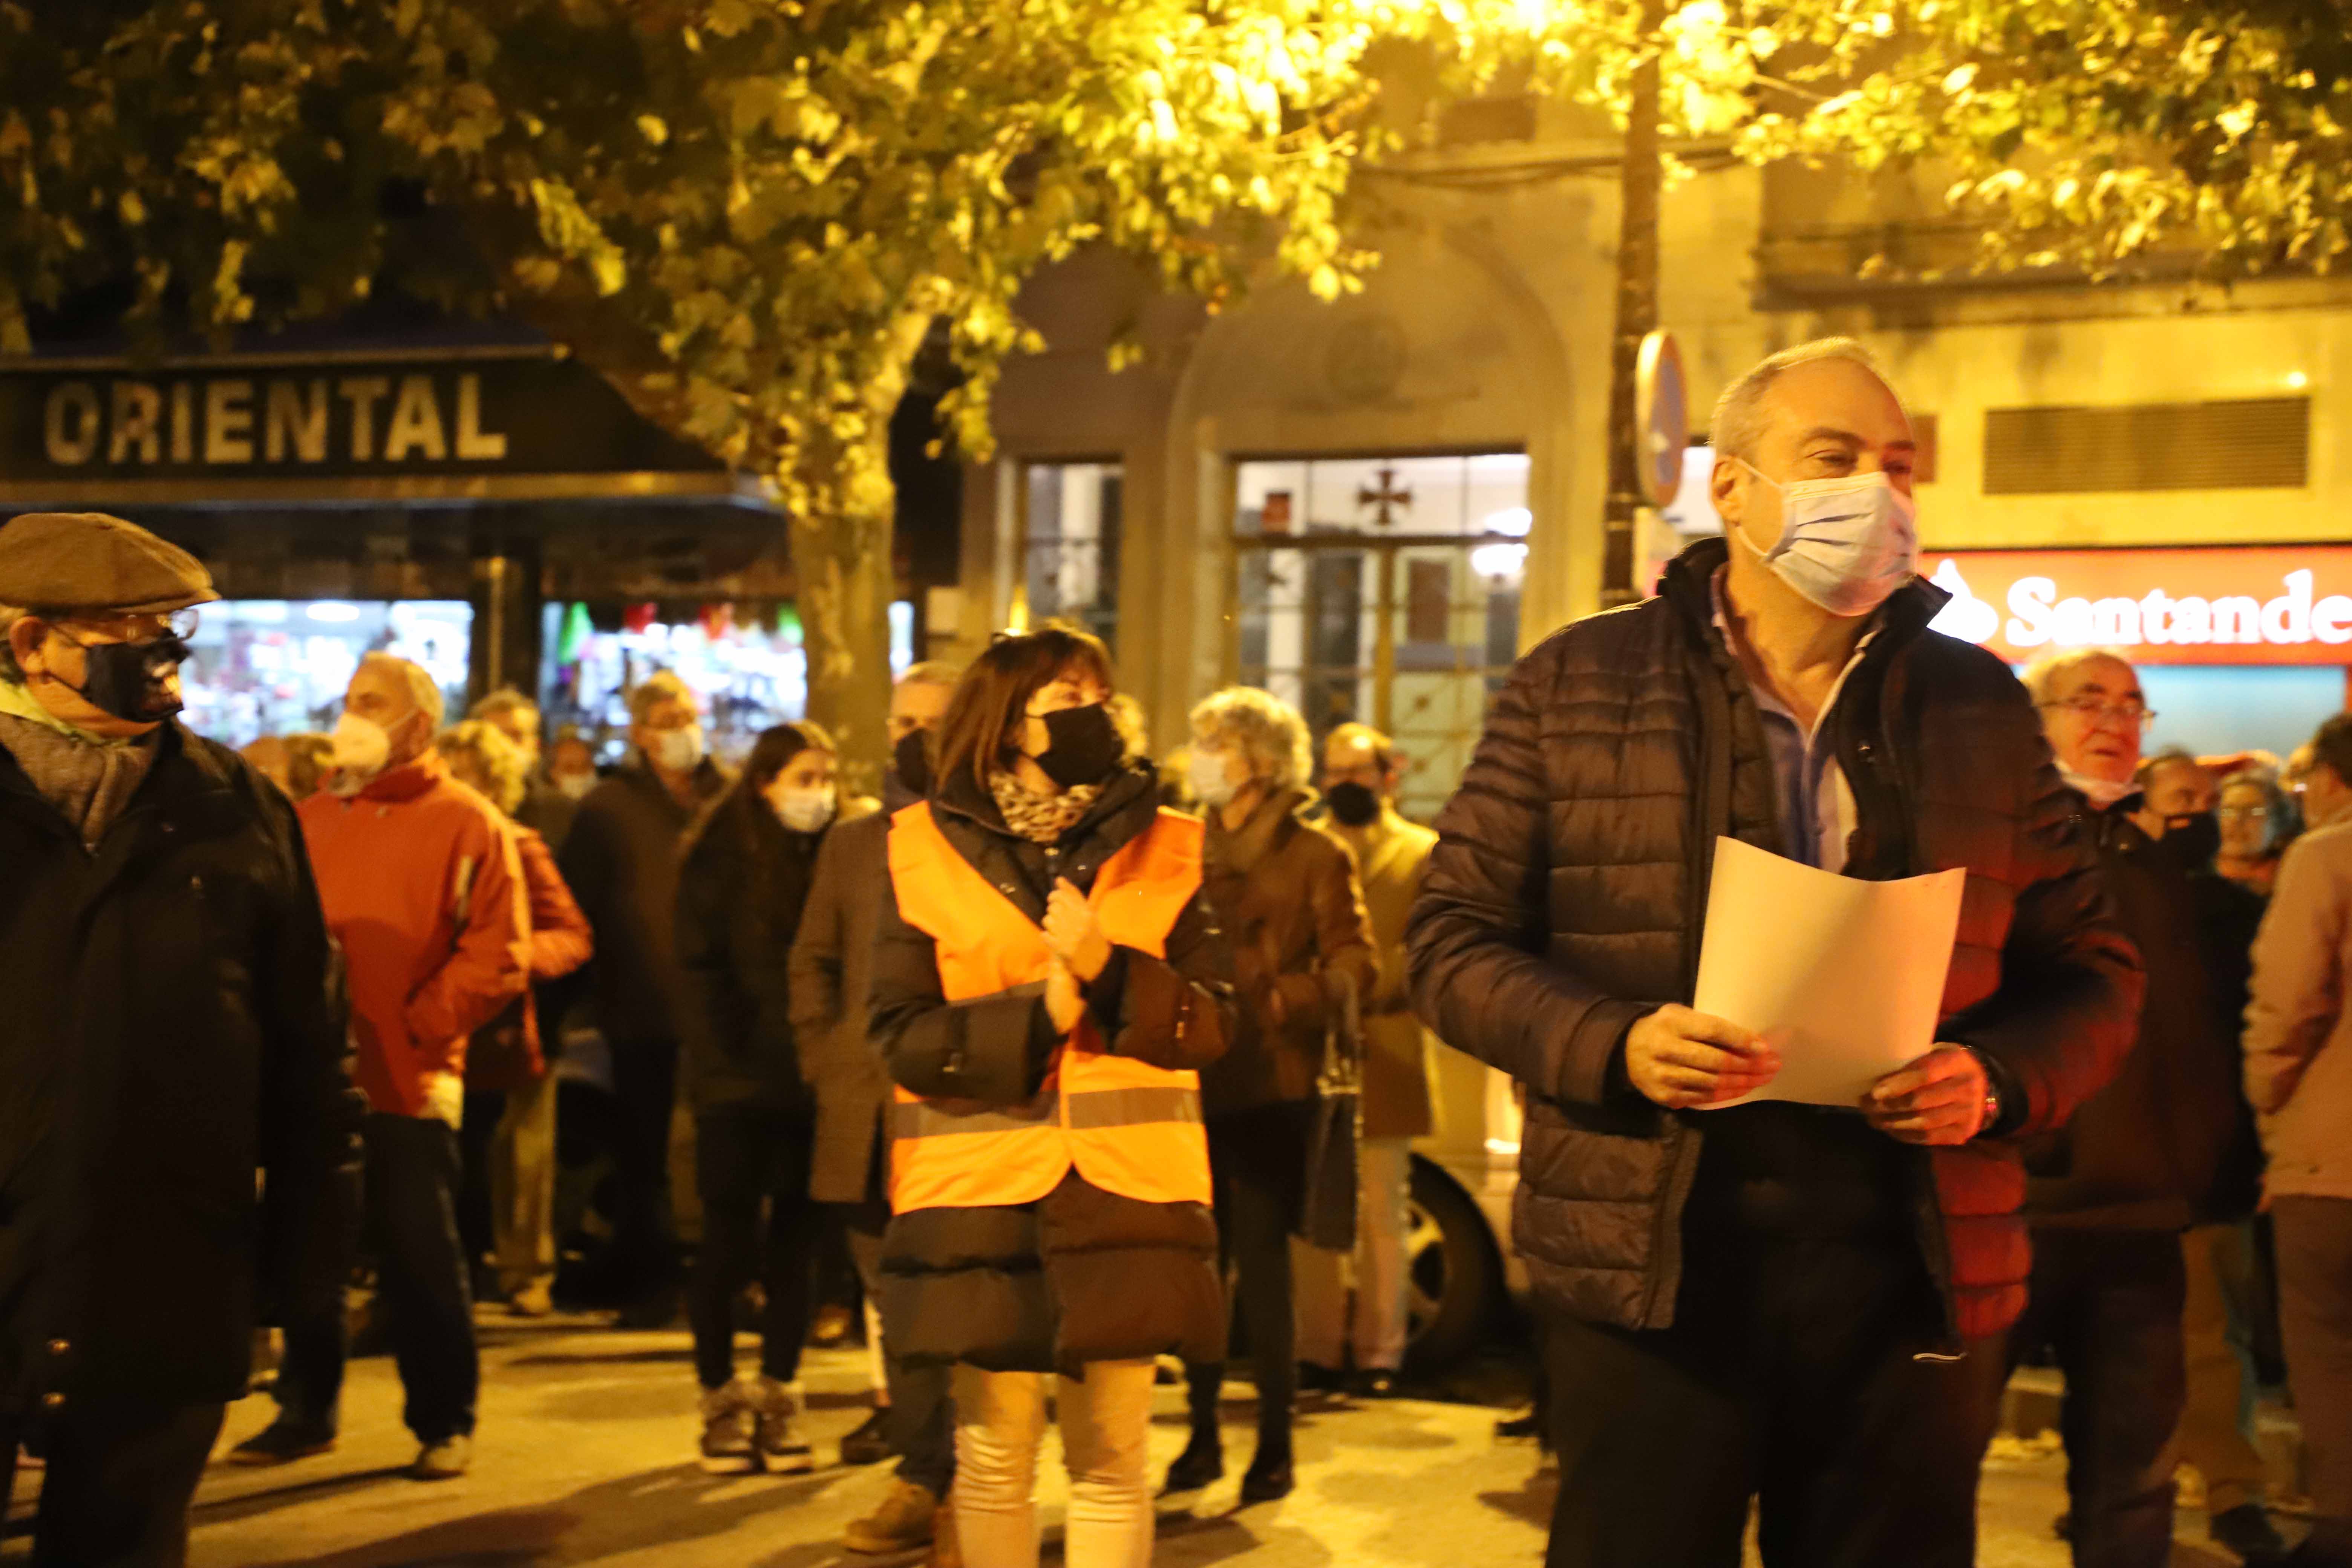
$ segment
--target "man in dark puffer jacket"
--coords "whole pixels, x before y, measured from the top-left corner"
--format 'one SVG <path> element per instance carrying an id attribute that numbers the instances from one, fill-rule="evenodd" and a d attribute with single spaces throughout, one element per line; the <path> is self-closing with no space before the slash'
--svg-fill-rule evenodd
<path id="1" fill-rule="evenodd" d="M 1973 1562 L 1975 1476 L 1998 1407 L 2000 1333 L 2022 1309 L 2029 1264 L 2015 1139 L 2056 1126 L 2110 1076 L 2131 1042 L 2141 983 L 2023 689 L 1994 657 L 1927 630 L 1944 595 L 1913 577 L 1910 425 L 1859 345 L 1835 340 L 1776 355 L 1727 391 L 1717 416 L 1714 498 L 1734 540 L 1696 544 L 1670 568 L 1659 599 L 1565 628 L 1518 662 L 1440 831 L 1409 939 L 1417 1007 L 1440 1036 L 1521 1079 L 1529 1093 L 1516 1230 L 1550 1331 L 1547 1356 L 1562 1478 L 1549 1561 L 1556 1568 L 1737 1564 L 1750 1496 L 1760 1494 L 1764 1562 L 1813 1568 L 1957 1568 Z M 1962 867 L 1969 879 L 1936 1050 L 1874 1088 L 1863 1113 L 1774 1103 L 1696 1113 L 1768 1081 L 1779 1065 L 1766 1041 L 1682 1005 L 1692 995 L 1715 840 L 1722 834 L 1846 875 L 1881 879 Z"/>

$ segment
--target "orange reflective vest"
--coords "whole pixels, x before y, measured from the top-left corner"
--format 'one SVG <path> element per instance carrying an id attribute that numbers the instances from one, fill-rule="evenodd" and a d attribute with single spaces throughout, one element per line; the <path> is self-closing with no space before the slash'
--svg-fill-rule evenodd
<path id="1" fill-rule="evenodd" d="M 893 1210 L 1022 1205 L 1042 1199 L 1072 1170 L 1104 1190 L 1149 1202 L 1211 1202 L 1210 1169 L 1196 1072 L 1160 1068 L 1106 1051 L 1090 1014 L 1064 1040 L 1035 1100 L 1014 1107 L 929 1098 L 898 1088 L 892 1120 L 890 1199 Z M 901 918 L 933 939 L 943 994 L 952 1004 L 1043 982 L 1051 960 L 1042 930 L 968 861 L 942 834 L 927 803 L 918 803 L 892 816 L 887 860 Z M 1204 826 L 1198 820 L 1163 810 L 1151 826 L 1103 865 L 1088 898 L 1110 942 L 1161 959 L 1169 931 L 1201 885 Z"/>

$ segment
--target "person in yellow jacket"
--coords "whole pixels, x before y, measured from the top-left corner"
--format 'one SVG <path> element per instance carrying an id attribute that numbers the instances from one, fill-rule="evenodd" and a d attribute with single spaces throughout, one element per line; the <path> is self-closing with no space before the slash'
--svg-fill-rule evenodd
<path id="1" fill-rule="evenodd" d="M 1039 1553 L 1033 1490 L 1050 1375 L 1059 1374 L 1058 1409 L 1072 1485 L 1065 1542 L 1069 1568 L 1142 1568 L 1151 1558 L 1153 1513 L 1145 1462 L 1156 1354 L 1222 1359 L 1225 1320 L 1197 1069 L 1223 1054 L 1232 1029 L 1229 951 L 1200 892 L 1203 825 L 1158 806 L 1155 775 L 1134 761 L 1109 712 L 1111 663 L 1098 640 L 1053 625 L 995 641 L 961 681 L 944 721 L 931 796 L 893 815 L 888 837 L 889 894 L 880 912 L 870 999 L 871 1032 L 896 1081 L 887 1179 L 893 1213 L 881 1260 L 885 1313 L 909 1363 L 952 1363 L 958 1453 L 955 1506 L 962 1550 L 971 1568 L 1034 1568 Z"/>

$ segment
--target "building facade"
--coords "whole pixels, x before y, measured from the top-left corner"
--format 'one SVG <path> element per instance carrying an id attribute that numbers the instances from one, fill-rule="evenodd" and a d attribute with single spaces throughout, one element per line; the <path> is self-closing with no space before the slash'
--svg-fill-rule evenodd
<path id="1" fill-rule="evenodd" d="M 966 483 L 961 602 L 930 630 L 968 652 L 1013 608 L 1078 615 L 1108 631 L 1164 747 L 1181 741 L 1188 704 L 1220 683 L 1244 679 L 1297 701 L 1318 729 L 1358 716 L 1396 731 L 1415 763 L 1405 805 L 1425 816 L 1453 787 L 1493 684 L 1517 651 L 1599 605 L 1618 180 L 1605 143 L 1542 137 L 1457 149 L 1366 178 L 1380 264 L 1361 293 L 1325 305 L 1295 285 L 1270 286 L 1219 317 L 1157 296 L 1129 270 L 1097 258 L 1042 279 L 1024 304 L 1051 347 L 1008 372 L 997 398 L 1001 452 Z M 1961 595 L 1946 626 L 2019 659 L 2091 640 L 2125 647 L 2151 668 L 2152 741 L 2212 752 L 2290 746 L 2344 700 L 2352 639 L 2352 497 L 2337 390 L 2352 371 L 2352 286 L 2305 278 L 2213 288 L 2161 257 L 2135 282 L 1916 274 L 1967 258 L 1972 239 L 1905 191 L 1701 159 L 1664 200 L 1661 312 L 1688 367 L 1696 442 L 1720 387 L 1774 348 L 1838 331 L 1874 346 L 1921 427 L 1923 569 Z M 1713 521 L 1704 504 L 1705 447 L 1686 464 L 1685 495 L 1644 537 L 1651 565 Z M 1104 353 L 1119 332 L 1143 340 L 1146 362 L 1114 375 Z M 1874 278 L 1866 262 L 1882 252 L 1911 265 L 1911 277 Z"/>

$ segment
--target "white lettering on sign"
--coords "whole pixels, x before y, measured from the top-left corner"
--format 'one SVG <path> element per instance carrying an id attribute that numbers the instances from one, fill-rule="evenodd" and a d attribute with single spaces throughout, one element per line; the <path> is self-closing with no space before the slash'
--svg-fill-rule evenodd
<path id="1" fill-rule="evenodd" d="M 509 456 L 508 436 L 484 427 L 480 374 L 468 372 L 449 374 L 352 375 L 331 381 L 323 376 L 224 377 L 163 385 L 143 380 L 65 381 L 49 388 L 43 409 L 43 450 L 49 464 L 70 468 L 101 460 L 108 466 L 138 467 L 168 462 L 225 468 L 268 464 L 497 462 Z"/>
<path id="2" fill-rule="evenodd" d="M 2048 576 L 2028 575 L 2011 582 L 2006 595 L 2006 619 L 2000 609 L 1975 595 L 1955 560 L 1945 559 L 1930 580 L 1953 596 L 1932 624 L 1935 630 L 1979 645 L 2000 637 L 2014 648 L 2220 645 L 2279 646 L 2352 644 L 2352 597 L 2336 594 L 2315 598 L 2315 574 L 2305 567 L 2283 574 L 2281 595 L 2264 601 L 2244 594 L 2220 597 L 2176 596 L 2156 588 L 2140 597 L 2060 597 L 2057 582 Z"/>

